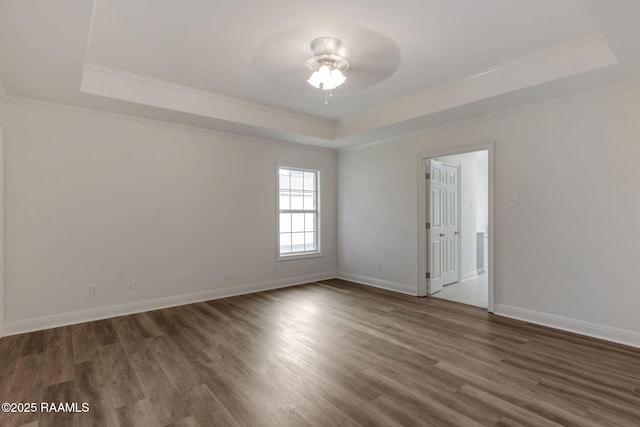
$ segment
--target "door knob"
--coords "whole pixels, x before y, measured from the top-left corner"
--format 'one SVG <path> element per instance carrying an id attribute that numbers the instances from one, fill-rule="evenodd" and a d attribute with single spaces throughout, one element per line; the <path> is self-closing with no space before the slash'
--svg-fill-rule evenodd
<path id="1" fill-rule="evenodd" d="M 455 235 L 459 235 L 460 233 L 461 232 L 457 231 L 456 230 Z"/>
<path id="2" fill-rule="evenodd" d="M 440 233 L 439 235 L 440 237 L 444 237 L 446 235 L 444 233 Z"/>

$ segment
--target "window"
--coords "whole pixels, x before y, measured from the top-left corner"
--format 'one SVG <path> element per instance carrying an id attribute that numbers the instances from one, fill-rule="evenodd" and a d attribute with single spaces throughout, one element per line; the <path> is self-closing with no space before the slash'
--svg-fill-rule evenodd
<path id="1" fill-rule="evenodd" d="M 279 166 L 278 175 L 278 258 L 282 259 L 320 254 L 319 227 L 319 181 L 320 171 L 314 170 L 292 168 Z"/>

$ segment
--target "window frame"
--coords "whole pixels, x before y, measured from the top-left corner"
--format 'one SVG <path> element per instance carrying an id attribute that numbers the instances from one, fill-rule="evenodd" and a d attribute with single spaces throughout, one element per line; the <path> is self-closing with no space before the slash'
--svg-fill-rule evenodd
<path id="1" fill-rule="evenodd" d="M 322 251 L 321 226 L 321 205 L 322 175 L 323 177 L 322 169 L 310 167 L 293 166 L 289 164 L 277 163 L 275 171 L 276 191 L 276 234 L 276 242 L 275 246 L 276 250 L 276 261 L 283 261 L 310 258 L 323 257 Z M 316 219 L 316 241 L 317 239 L 316 249 L 312 251 L 297 252 L 288 254 L 280 252 L 280 214 L 289 211 L 300 211 L 298 210 L 286 209 L 282 213 L 280 206 L 280 169 L 286 169 L 307 172 L 312 172 L 316 174 L 316 205 L 315 209 Z"/>

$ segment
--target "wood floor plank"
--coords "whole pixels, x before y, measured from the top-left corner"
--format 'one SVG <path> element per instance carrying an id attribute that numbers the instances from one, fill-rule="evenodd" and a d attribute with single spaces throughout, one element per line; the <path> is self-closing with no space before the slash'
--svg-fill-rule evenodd
<path id="1" fill-rule="evenodd" d="M 42 398 L 46 373 L 43 369 L 47 361 L 46 357 L 46 353 L 35 353 L 28 356 L 21 357 L 17 360 L 15 370 L 13 374 L 5 378 L 10 379 L 11 385 L 4 385 L 0 388 L 9 390 L 3 397 L 3 402 L 15 403 L 28 402 L 34 402 L 39 404 Z M 30 423 L 38 420 L 38 413 L 1 412 L 0 415 L 0 425 L 5 426 L 18 426 Z M 45 335 L 38 335 L 41 337 Z"/>
<path id="2" fill-rule="evenodd" d="M 89 404 L 89 413 L 79 416 L 83 426 L 108 427 L 117 427 L 119 424 L 107 376 L 99 357 L 97 357 L 93 360 L 79 363 L 74 366 L 74 371 L 75 400 L 80 403 L 85 403 Z"/>
<path id="3" fill-rule="evenodd" d="M 561 383 L 563 387 L 575 385 L 579 385 L 580 388 L 607 399 L 615 401 L 621 401 L 633 406 L 640 408 L 640 396 L 637 396 L 633 391 L 615 386 L 609 385 L 602 381 L 596 372 L 586 374 L 574 368 L 569 369 L 565 368 L 558 369 L 546 366 L 530 367 L 532 365 L 528 364 L 530 370 L 534 370 L 537 372 L 544 372 L 548 378 L 547 382 L 555 384 Z M 505 360 L 505 363 L 522 365 L 522 361 Z"/>
<path id="4" fill-rule="evenodd" d="M 30 398 L 39 397 L 45 385 L 46 373 L 45 368 L 47 361 L 46 353 L 37 353 L 29 356 L 22 357 L 18 360 L 15 371 L 12 377 L 12 384 L 10 389 L 8 401 L 19 402 L 26 401 Z"/>
<path id="5" fill-rule="evenodd" d="M 11 336 L 0 339 L 0 359 L 3 363 L 0 363 L 0 377 L 6 376 L 14 372 L 17 362 L 22 352 L 22 348 L 24 344 L 28 339 L 28 334 Z"/>
<path id="6" fill-rule="evenodd" d="M 112 319 L 112 325 L 115 330 L 119 340 L 118 341 L 122 346 L 125 351 L 129 354 L 142 350 L 144 346 L 143 338 L 139 333 L 131 316 L 124 316 Z"/>
<path id="7" fill-rule="evenodd" d="M 177 391 L 168 375 L 145 340 L 140 339 L 134 347 L 129 343 L 128 358 L 144 391 L 145 395 L 155 415 L 154 416 L 163 425 L 177 421 L 190 415 L 186 410 L 186 402 L 184 394 Z M 148 408 L 146 402 L 144 408 Z M 198 383 L 201 381 L 194 381 Z"/>
<path id="8" fill-rule="evenodd" d="M 199 424 L 205 426 L 212 426 L 231 427 L 240 425 L 231 415 L 227 409 L 211 391 L 206 385 L 200 385 L 192 390 L 187 394 L 188 410 Z"/>
<path id="9" fill-rule="evenodd" d="M 100 320 L 93 322 L 89 322 L 89 326 L 93 331 L 97 344 L 101 346 L 117 343 L 119 341 L 116 330 L 113 325 L 112 319 L 106 319 L 104 320 Z"/>
<path id="10" fill-rule="evenodd" d="M 501 399 L 491 394 L 469 385 L 464 385 L 457 393 L 467 397 L 473 399 L 479 407 L 484 407 L 501 414 L 505 417 L 512 419 L 523 425 L 533 427 L 558 427 L 562 425 L 528 410 Z"/>
<path id="11" fill-rule="evenodd" d="M 596 408 L 602 411 L 611 412 L 632 422 L 640 422 L 640 406 L 634 403 L 630 404 L 627 402 L 617 400 L 609 395 L 603 395 L 598 393 L 594 393 L 587 389 L 569 387 L 564 383 L 549 378 L 542 381 L 539 386 L 557 395 L 561 394 L 566 397 L 588 402 L 592 408 Z"/>
<path id="12" fill-rule="evenodd" d="M 162 425 L 169 425 L 191 416 L 188 407 L 188 394 L 176 391 L 173 387 L 145 390 L 145 394 L 149 395 L 148 399 L 151 403 L 158 417 L 161 421 Z"/>
<path id="13" fill-rule="evenodd" d="M 417 298 L 335 279 L 300 286 L 216 300 L 3 338 L 0 343 L 0 401 L 19 402 L 87 402 L 91 407 L 88 413 L 0 413 L 0 426 L 40 425 L 65 426 L 244 426 L 305 427 L 333 425 L 360 426 L 640 426 L 640 350 L 488 314 L 485 310 L 433 298 Z"/>
<path id="14" fill-rule="evenodd" d="M 205 395 L 214 390 L 216 397 L 216 401 L 220 403 L 226 410 L 234 420 L 237 423 L 241 425 L 259 425 L 262 414 L 257 413 L 253 405 L 263 404 L 264 400 L 268 400 L 269 396 L 265 396 L 263 401 L 253 402 L 246 396 L 225 372 L 219 370 L 218 366 L 213 363 L 204 364 L 195 360 L 195 368 L 203 382 L 204 389 L 202 386 L 196 387 L 201 390 L 209 390 L 206 392 L 202 391 L 198 395 Z M 197 422 L 202 423 L 202 418 L 196 417 Z"/>
<path id="15" fill-rule="evenodd" d="M 98 344 L 96 336 L 90 323 L 80 323 L 82 324 L 71 325 L 71 330 L 73 354 L 74 363 L 80 363 L 93 360 L 99 356 Z"/>
<path id="16" fill-rule="evenodd" d="M 148 313 L 150 318 L 154 321 L 163 334 L 167 341 L 171 342 L 173 351 L 178 351 L 186 360 L 199 360 L 205 362 L 211 361 L 202 348 L 202 342 L 198 337 L 194 335 L 192 325 L 180 318 L 179 307 L 165 310 L 159 310 Z"/>
<path id="17" fill-rule="evenodd" d="M 120 407 L 116 410 L 118 417 L 119 425 L 123 427 L 135 427 L 140 426 L 147 427 L 160 426 L 165 425 L 160 418 L 149 400 L 145 398 L 131 403 L 131 404 Z"/>
<path id="18" fill-rule="evenodd" d="M 162 368 L 152 351 L 148 347 L 144 346 L 134 352 L 129 354 L 129 360 L 143 389 L 148 390 L 166 390 L 170 393 L 173 393 L 174 389 L 168 376 Z"/>
<path id="19" fill-rule="evenodd" d="M 74 372 L 74 364 L 71 331 L 70 327 L 63 327 L 48 330 L 47 355 L 44 369 L 46 372 L 45 386 L 54 385 L 73 380 Z"/>
<path id="20" fill-rule="evenodd" d="M 426 427 L 435 425 L 432 420 L 430 420 L 426 417 L 421 416 L 421 414 L 416 415 L 415 411 L 413 412 L 406 409 L 400 401 L 396 399 L 383 394 L 376 398 L 373 404 L 388 417 L 397 421 L 401 426 L 415 426 L 419 427 L 426 426 Z"/>
<path id="21" fill-rule="evenodd" d="M 634 426 L 640 425 L 640 421 L 632 419 L 625 418 L 616 413 L 612 413 L 611 411 L 603 411 L 598 408 L 589 408 L 586 412 L 586 416 L 594 422 L 601 426 L 609 427 L 612 426 L 625 426 L 629 425 Z"/>
<path id="22" fill-rule="evenodd" d="M 193 365 L 185 358 L 181 352 L 175 351 L 175 344 L 164 336 L 152 337 L 144 340 L 154 354 L 158 363 L 169 378 L 173 387 L 178 391 L 186 391 L 203 384 L 202 380 L 195 370 Z"/>
<path id="23" fill-rule="evenodd" d="M 201 426 L 196 420 L 193 416 L 189 416 L 173 423 L 172 423 L 166 426 L 169 427 L 201 427 Z"/>
<path id="24" fill-rule="evenodd" d="M 489 376 L 481 375 L 467 367 L 455 367 L 447 362 L 440 362 L 435 368 L 446 370 L 455 373 L 460 377 L 465 379 L 469 385 L 490 395 L 501 400 L 507 404 L 516 406 L 553 422 L 563 425 L 568 425 L 597 427 L 597 425 L 586 419 L 584 411 L 578 410 L 575 411 L 567 410 L 561 405 L 557 405 L 556 402 L 549 402 L 535 398 L 528 388 L 505 384 L 502 377 Z M 535 383 L 532 388 L 536 386 Z"/>
<path id="25" fill-rule="evenodd" d="M 70 426 L 68 427 L 82 426 L 81 420 L 78 418 L 80 414 L 73 412 L 67 412 L 66 409 L 59 410 L 59 403 L 75 403 L 74 385 L 72 380 L 67 382 L 54 384 L 47 387 L 43 390 L 42 399 L 40 406 L 42 409 L 42 402 L 48 405 L 46 410 L 40 410 L 39 425 L 43 427 Z"/>
<path id="26" fill-rule="evenodd" d="M 130 316 L 137 331 L 141 337 L 146 338 L 163 335 L 159 329 L 153 322 L 146 313 L 133 314 L 135 315 Z"/>
<path id="27" fill-rule="evenodd" d="M 25 341 L 22 346 L 21 351 L 21 356 L 29 356 L 35 354 L 42 353 L 46 351 L 48 331 L 37 331 L 25 335 Z"/>
<path id="28" fill-rule="evenodd" d="M 491 425 L 497 421 L 495 414 L 485 409 L 474 406 L 465 399 L 460 399 L 456 392 L 461 387 L 467 382 L 440 369 L 436 366 L 426 367 L 424 376 L 417 377 L 413 371 L 404 371 L 396 369 L 392 366 L 385 368 L 378 367 L 374 372 L 408 388 L 415 391 L 422 396 L 429 396 L 429 400 L 434 401 L 435 405 L 447 407 L 465 417 L 478 422 L 484 425 Z"/>
<path id="29" fill-rule="evenodd" d="M 143 390 L 124 349 L 120 343 L 116 343 L 105 345 L 100 347 L 100 359 L 106 372 L 113 400 L 113 404 L 116 409 L 121 407 L 130 405 L 145 397 Z"/>
<path id="30" fill-rule="evenodd" d="M 540 366 L 549 370 L 555 368 L 555 372 L 548 371 L 547 373 L 553 375 L 560 374 L 577 380 L 596 381 L 604 386 L 619 389 L 623 391 L 633 391 L 635 385 L 640 381 L 640 377 L 634 377 L 634 372 L 621 373 L 618 365 L 613 369 L 605 368 L 596 355 L 587 356 L 590 350 L 569 351 L 543 345 L 538 342 L 531 342 L 519 349 L 510 348 L 503 350 L 504 358 L 507 363 L 511 360 L 521 364 L 529 363 L 529 367 Z"/>

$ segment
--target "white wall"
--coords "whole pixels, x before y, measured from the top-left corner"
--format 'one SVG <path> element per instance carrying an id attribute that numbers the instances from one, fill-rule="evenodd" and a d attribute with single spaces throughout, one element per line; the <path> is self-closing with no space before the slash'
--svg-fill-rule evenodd
<path id="1" fill-rule="evenodd" d="M 637 222 L 640 217 L 640 142 L 640 85 L 625 87 L 527 110 L 460 124 L 340 152 L 338 160 L 338 204 L 339 268 L 343 276 L 378 279 L 373 263 L 379 259 L 385 264 L 384 280 L 405 289 L 416 289 L 418 228 L 417 213 L 418 181 L 417 155 L 421 153 L 440 152 L 495 141 L 495 273 L 496 311 L 640 345 L 640 283 L 636 269 L 640 231 Z M 509 208 L 509 197 L 512 193 L 520 196 L 521 208 Z"/>
<path id="2" fill-rule="evenodd" d="M 9 333 L 130 311 L 301 282 L 318 277 L 334 277 L 336 268 L 335 222 L 336 218 L 336 152 L 326 150 L 234 136 L 68 108 L 11 100 L 4 102 L 5 153 L 5 332 Z M 324 257 L 276 262 L 275 162 L 322 168 L 322 241 Z M 89 296 L 89 284 L 99 284 L 99 296 Z M 130 279 L 140 280 L 138 291 L 129 290 Z"/>
<path id="3" fill-rule="evenodd" d="M 4 259 L 4 247 L 3 243 L 4 239 L 4 218 L 3 220 L 4 212 L 4 136 L 4 132 L 2 116 L 2 94 L 0 90 L 0 338 L 4 329 L 4 267 L 3 263 Z"/>

